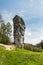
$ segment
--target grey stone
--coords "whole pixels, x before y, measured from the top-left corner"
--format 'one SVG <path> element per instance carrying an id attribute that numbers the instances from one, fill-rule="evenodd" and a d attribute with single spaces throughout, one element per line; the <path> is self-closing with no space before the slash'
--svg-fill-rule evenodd
<path id="1" fill-rule="evenodd" d="M 14 29 L 14 43 L 15 43 L 17 47 L 22 47 L 23 49 L 24 43 L 24 37 L 25 29 L 25 25 L 24 21 L 20 16 L 16 15 L 13 19 Z"/>

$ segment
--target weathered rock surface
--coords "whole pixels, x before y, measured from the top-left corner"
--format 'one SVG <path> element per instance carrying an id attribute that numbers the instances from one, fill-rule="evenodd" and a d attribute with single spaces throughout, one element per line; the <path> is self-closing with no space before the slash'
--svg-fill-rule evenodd
<path id="1" fill-rule="evenodd" d="M 24 41 L 24 35 L 25 29 L 25 25 L 24 21 L 20 16 L 16 15 L 13 19 L 14 29 L 14 43 L 19 47 L 23 47 L 24 43 L 23 45 Z"/>

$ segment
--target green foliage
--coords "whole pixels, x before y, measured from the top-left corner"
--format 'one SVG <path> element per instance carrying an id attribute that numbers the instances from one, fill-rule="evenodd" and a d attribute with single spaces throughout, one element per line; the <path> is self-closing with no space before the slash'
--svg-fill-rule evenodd
<path id="1" fill-rule="evenodd" d="M 36 45 L 37 47 L 43 49 L 43 41 L 42 41 Z"/>
<path id="2" fill-rule="evenodd" d="M 1 34 L 5 35 L 6 33 L 6 27 L 5 23 L 2 23 L 1 26 Z"/>
<path id="3" fill-rule="evenodd" d="M 2 37 L 1 32 L 0 35 L 0 42 L 1 44 Z"/>
<path id="4" fill-rule="evenodd" d="M 2 34 L 0 34 L 0 43 L 6 44 L 10 43 L 9 38 L 6 36 Z"/>
<path id="5" fill-rule="evenodd" d="M 25 49 L 37 52 L 41 52 L 43 50 L 31 44 L 25 44 L 24 47 Z"/>
<path id="6" fill-rule="evenodd" d="M 24 47 L 24 48 L 28 50 L 32 50 L 33 48 L 34 47 L 30 44 L 26 44 L 25 42 Z"/>
<path id="7" fill-rule="evenodd" d="M 10 42 L 8 37 L 7 36 L 3 36 L 2 41 L 3 44 L 8 44 Z"/>
<path id="8" fill-rule="evenodd" d="M 11 32 L 12 32 L 11 28 L 12 28 L 10 23 L 8 22 L 6 25 L 6 32 L 7 36 L 11 36 Z"/>
<path id="9" fill-rule="evenodd" d="M 4 22 L 1 24 L 0 31 L 0 43 L 7 44 L 10 42 L 9 37 L 10 35 L 11 37 L 11 24 L 8 22 L 6 25 Z"/>
<path id="10" fill-rule="evenodd" d="M 33 51 L 36 52 L 42 52 L 42 49 L 35 47 L 33 47 Z"/>

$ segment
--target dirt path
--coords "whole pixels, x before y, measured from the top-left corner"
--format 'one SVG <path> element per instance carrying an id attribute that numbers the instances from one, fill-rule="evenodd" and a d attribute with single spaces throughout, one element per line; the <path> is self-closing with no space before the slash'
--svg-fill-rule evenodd
<path id="1" fill-rule="evenodd" d="M 5 47 L 7 51 L 8 50 L 11 50 L 15 48 L 15 46 L 13 45 L 8 45 L 0 44 L 1 45 Z"/>

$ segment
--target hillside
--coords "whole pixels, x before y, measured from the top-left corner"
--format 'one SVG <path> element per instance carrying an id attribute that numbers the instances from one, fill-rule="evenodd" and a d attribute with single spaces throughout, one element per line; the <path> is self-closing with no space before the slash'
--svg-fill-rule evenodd
<path id="1" fill-rule="evenodd" d="M 10 50 L 10 51 L 5 49 L 5 47 L 0 45 L 0 65 L 43 65 L 43 52 L 34 52 L 22 49 L 18 48 L 16 48 L 12 50 Z"/>

